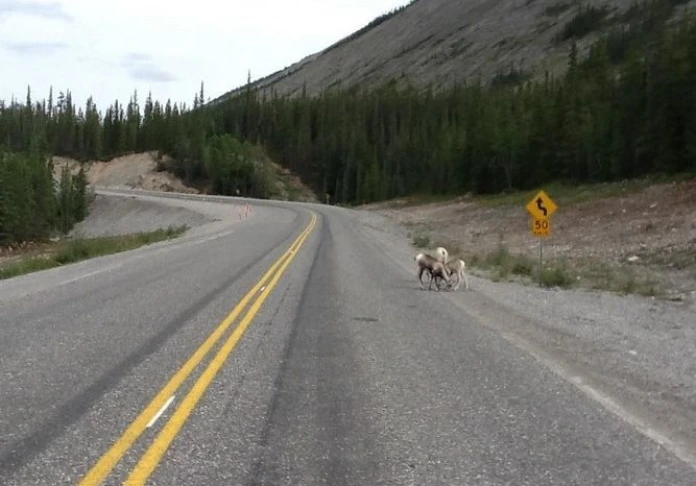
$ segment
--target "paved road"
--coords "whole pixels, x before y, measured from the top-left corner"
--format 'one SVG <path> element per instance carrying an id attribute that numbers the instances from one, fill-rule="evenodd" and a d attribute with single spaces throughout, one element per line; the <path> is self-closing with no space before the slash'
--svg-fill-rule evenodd
<path id="1" fill-rule="evenodd" d="M 334 207 L 256 202 L 250 218 L 201 226 L 182 239 L 0 283 L 0 485 L 114 484 L 199 485 L 664 485 L 696 485 L 696 471 L 493 331 L 477 325 L 448 293 L 419 291 L 412 262 L 400 260 L 353 212 Z"/>

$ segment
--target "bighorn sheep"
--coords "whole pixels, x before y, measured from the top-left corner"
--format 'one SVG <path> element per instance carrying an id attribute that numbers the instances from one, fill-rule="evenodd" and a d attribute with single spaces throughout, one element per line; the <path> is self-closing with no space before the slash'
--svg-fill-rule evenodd
<path id="1" fill-rule="evenodd" d="M 447 250 L 443 247 L 437 247 L 435 251 L 437 255 L 437 260 L 444 264 L 447 264 L 448 260 L 448 254 Z"/>
<path id="2" fill-rule="evenodd" d="M 420 253 L 414 258 L 419 267 L 418 276 L 421 288 L 423 289 L 422 275 L 427 270 L 431 276 L 429 290 L 431 289 L 433 281 L 439 278 L 446 281 L 447 284 L 450 285 L 450 273 L 444 263 L 435 258 L 430 255 L 424 253 Z M 439 292 L 440 287 L 436 280 L 436 288 Z"/>
<path id="3" fill-rule="evenodd" d="M 466 266 L 464 261 L 462 259 L 458 259 L 453 262 L 447 263 L 446 262 L 446 266 L 451 276 L 456 276 L 456 282 L 453 287 L 450 281 L 450 288 L 456 291 L 459 287 L 463 277 L 465 284 L 465 289 L 468 290 L 469 286 L 467 277 L 465 273 Z"/>

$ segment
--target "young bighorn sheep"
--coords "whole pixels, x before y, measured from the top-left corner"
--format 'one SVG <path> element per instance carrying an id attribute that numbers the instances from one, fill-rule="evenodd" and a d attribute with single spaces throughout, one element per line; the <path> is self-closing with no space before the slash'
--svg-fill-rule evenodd
<path id="1" fill-rule="evenodd" d="M 439 247 L 435 250 L 437 257 L 438 261 L 439 261 L 444 264 L 447 264 L 448 260 L 448 254 L 447 250 L 443 247 Z"/>
<path id="2" fill-rule="evenodd" d="M 465 289 L 468 290 L 469 288 L 468 280 L 465 273 L 466 266 L 464 261 L 461 259 L 454 260 L 456 261 L 446 263 L 446 266 L 451 276 L 456 276 L 456 283 L 453 287 L 450 281 L 450 288 L 456 291 L 459 287 L 463 277 L 465 284 Z"/>
<path id="3" fill-rule="evenodd" d="M 425 271 L 428 271 L 431 277 L 430 281 L 429 290 L 431 289 L 433 281 L 439 278 L 447 283 L 447 285 L 450 285 L 450 273 L 444 263 L 435 258 L 430 255 L 424 253 L 420 253 L 414 258 L 419 267 L 418 276 L 421 288 L 422 290 L 423 288 L 422 276 Z M 436 288 L 439 292 L 440 287 L 436 280 Z"/>

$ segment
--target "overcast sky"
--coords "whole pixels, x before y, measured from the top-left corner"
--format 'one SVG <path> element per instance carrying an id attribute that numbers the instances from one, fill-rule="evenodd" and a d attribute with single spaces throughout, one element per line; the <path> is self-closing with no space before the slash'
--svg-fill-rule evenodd
<path id="1" fill-rule="evenodd" d="M 75 102 L 82 106 L 91 94 L 101 112 L 116 99 L 126 103 L 136 88 L 141 101 L 151 90 L 154 100 L 191 103 L 203 80 L 205 87 L 205 96 L 213 98 L 246 82 L 248 69 L 253 80 L 270 74 L 326 47 L 363 26 L 377 16 L 408 2 L 404 0 L 202 0 L 184 2 L 157 0 L 0 0 L 0 99 L 9 100 L 13 95 L 23 101 L 29 84 L 35 100 L 48 97 L 49 86 L 53 85 L 54 96 L 70 88 Z"/>

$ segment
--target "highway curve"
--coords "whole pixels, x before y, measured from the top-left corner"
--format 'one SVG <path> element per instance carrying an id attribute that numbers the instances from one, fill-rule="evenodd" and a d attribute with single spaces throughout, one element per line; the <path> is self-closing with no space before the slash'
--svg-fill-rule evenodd
<path id="1" fill-rule="evenodd" d="M 218 221 L 197 226 L 181 239 L 0 282 L 0 485 L 127 484 L 178 485 L 516 485 L 598 485 L 683 486 L 696 484 L 696 473 L 688 460 L 681 460 L 490 328 L 479 326 L 457 302 L 457 293 L 419 290 L 412 254 L 396 249 L 355 211 L 322 205 L 215 198 L 168 195 L 193 210 L 217 212 Z M 175 203 L 173 199 L 149 194 L 137 198 Z"/>

